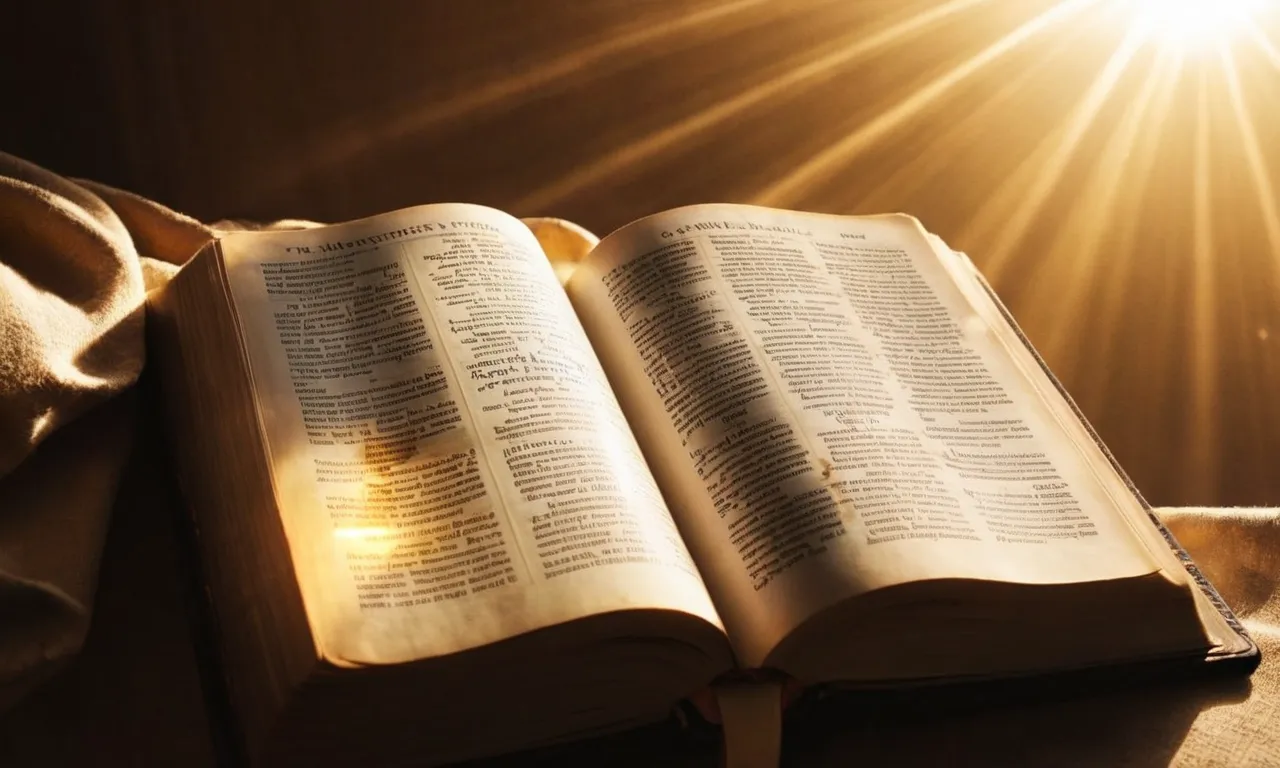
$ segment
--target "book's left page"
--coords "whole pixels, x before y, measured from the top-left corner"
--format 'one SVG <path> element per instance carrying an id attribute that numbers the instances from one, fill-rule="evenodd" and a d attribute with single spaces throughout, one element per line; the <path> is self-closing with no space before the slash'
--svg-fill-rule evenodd
<path id="1" fill-rule="evenodd" d="M 690 617 L 719 634 L 720 621 L 587 340 L 537 241 L 520 221 L 495 210 L 472 205 L 433 205 L 320 229 L 231 235 L 218 244 L 252 382 L 278 505 L 309 619 L 325 657 L 338 664 L 392 663 L 447 654 L 593 615 L 631 609 L 654 609 Z"/>

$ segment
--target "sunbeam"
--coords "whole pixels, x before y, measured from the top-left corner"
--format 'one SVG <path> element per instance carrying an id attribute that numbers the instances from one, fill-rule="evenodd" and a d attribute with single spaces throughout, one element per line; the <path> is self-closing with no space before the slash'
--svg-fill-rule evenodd
<path id="1" fill-rule="evenodd" d="M 1280 262 L 1280 217 L 1272 178 L 1259 139 L 1255 122 L 1247 101 L 1235 57 L 1230 47 L 1224 47 L 1220 51 L 1223 71 L 1236 128 L 1239 134 L 1255 198 L 1259 206 L 1268 246 L 1267 258 L 1258 260 L 1263 264 L 1269 264 L 1271 273 L 1275 273 Z M 1274 386 L 1280 379 L 1280 360 L 1273 354 L 1258 360 L 1259 376 L 1245 377 L 1241 383 L 1247 388 L 1250 403 L 1266 402 L 1275 395 Z M 1274 321 L 1280 313 L 1280 302 L 1273 302 L 1270 308 L 1270 319 L 1263 313 L 1261 325 L 1246 323 L 1237 341 L 1252 342 L 1254 346 L 1269 346 Z M 1238 274 L 1240 290 L 1257 290 L 1257 285 L 1265 285 L 1265 281 L 1254 281 L 1244 274 Z M 1252 450 L 1265 456 L 1267 448 L 1266 441 L 1255 433 L 1248 442 Z M 1247 321 L 1250 313 L 1242 313 Z M 1269 53 L 1275 52 L 1272 46 Z"/>
<path id="2" fill-rule="evenodd" d="M 1081 202 L 1063 224 L 1068 235 L 1057 240 L 1058 258 L 1046 259 L 1044 264 L 1065 267 L 1079 277 L 1074 280 L 1062 280 L 1059 274 L 1031 280 L 1032 304 L 1070 308 L 1073 318 L 1087 314 L 1095 315 L 1099 326 L 1105 327 L 1117 320 L 1124 306 L 1116 297 L 1100 293 L 1118 265 L 1107 262 L 1112 251 L 1105 243 L 1119 233 L 1121 240 L 1132 236 L 1133 224 L 1124 220 L 1121 203 L 1123 193 L 1146 183 L 1152 168 L 1135 165 L 1132 156 L 1153 112 L 1167 106 L 1167 97 L 1175 80 L 1170 77 L 1170 69 L 1178 67 L 1177 62 L 1161 56 L 1150 68 L 1138 94 L 1130 103 L 1119 123 L 1094 161 L 1088 178 L 1081 187 Z M 1042 346 L 1046 354 L 1058 354 L 1070 345 L 1080 343 L 1079 323 L 1063 322 L 1051 324 Z M 1126 249 L 1122 242 L 1117 251 L 1124 253 Z M 1106 336 L 1097 342 L 1105 345 Z"/>
<path id="3" fill-rule="evenodd" d="M 1001 117 L 1033 87 L 1036 79 L 1052 73 L 1056 55 L 1071 50 L 1079 41 L 1077 31 L 1054 40 L 1044 56 L 1039 57 L 1029 66 L 1018 69 L 990 95 L 973 105 L 959 119 L 945 123 L 939 131 L 930 134 L 922 150 L 897 167 L 886 177 L 874 180 L 875 186 L 858 200 L 857 211 L 877 211 L 890 209 L 914 188 L 935 183 L 935 178 L 951 159 L 956 148 L 966 146 L 981 139 Z"/>
<path id="4" fill-rule="evenodd" d="M 698 28 L 725 23 L 726 19 L 769 6 L 766 0 L 726 0 L 715 5 L 688 13 L 673 15 L 661 23 L 644 22 L 629 30 L 583 48 L 571 50 L 532 69 L 491 81 L 479 87 L 465 91 L 459 97 L 432 104 L 413 102 L 392 117 L 375 121 L 365 119 L 319 141 L 306 153 L 275 169 L 264 171 L 256 184 L 261 193 L 296 181 L 300 174 L 313 175 L 327 168 L 339 167 L 360 153 L 414 136 L 434 125 L 463 119 L 469 114 L 551 86 L 556 82 L 590 72 L 610 60 L 625 60 L 624 56 Z"/>
<path id="5" fill-rule="evenodd" d="M 781 74 L 753 86 L 727 100 L 720 101 L 661 130 L 613 151 L 587 166 L 567 174 L 521 198 L 515 206 L 519 210 L 537 211 L 551 208 L 572 194 L 592 186 L 628 167 L 635 167 L 647 159 L 733 118 L 753 106 L 815 79 L 836 74 L 839 68 L 853 63 L 881 49 L 904 40 L 960 12 L 985 3 L 991 0 L 951 0 L 930 10 L 914 15 L 881 31 L 868 35 L 862 30 L 855 30 L 819 55 L 801 61 Z"/>
<path id="6" fill-rule="evenodd" d="M 1193 196 L 1192 298 L 1190 310 L 1191 338 L 1189 348 L 1194 386 L 1191 405 L 1189 445 L 1184 457 L 1194 495 L 1203 496 L 1217 483 L 1217 466 L 1213 459 L 1220 437 L 1220 421 L 1217 413 L 1220 397 L 1220 370 L 1216 360 L 1219 317 L 1216 292 L 1217 284 L 1213 262 L 1212 169 L 1208 73 L 1200 69 L 1198 86 L 1195 137 Z"/>
<path id="7" fill-rule="evenodd" d="M 1129 289 L 1140 266 L 1141 234 L 1139 223 L 1142 201 L 1158 167 L 1160 153 L 1158 143 L 1144 139 L 1149 126 L 1162 124 L 1169 117 L 1174 97 L 1182 72 L 1182 58 L 1166 55 L 1158 58 L 1145 85 L 1140 107 L 1129 112 L 1122 127 L 1095 166 L 1095 180 L 1104 187 L 1108 206 L 1102 211 L 1106 218 L 1103 223 L 1082 219 L 1071 221 L 1070 230 L 1086 232 L 1086 240 L 1077 251 L 1075 243 L 1067 241 L 1072 252 L 1062 253 L 1062 261 L 1070 271 L 1078 258 L 1089 258 L 1091 264 L 1101 264 L 1109 260 L 1111 269 L 1087 283 L 1094 296 L 1093 328 L 1103 329 L 1123 323 L 1125 313 L 1132 303 Z M 1099 402 L 1103 400 L 1111 383 L 1113 370 L 1099 375 L 1081 376 L 1074 392 L 1085 402 Z M 1075 338 L 1076 345 L 1090 344 L 1094 355 L 1111 360 L 1117 352 L 1116 333 L 1099 333 L 1089 343 Z M 1048 349 L 1061 349 L 1068 344 L 1070 323 L 1060 318 L 1050 325 Z M 1149 377 L 1147 384 L 1149 396 L 1156 402 L 1166 402 L 1170 383 L 1162 377 Z M 1115 231 L 1105 256 L 1101 254 L 1104 236 Z M 1156 90 L 1150 99 L 1146 99 L 1148 87 Z M 1084 312 L 1076 312 L 1073 320 Z"/>
<path id="8" fill-rule="evenodd" d="M 1063 173 L 1072 161 L 1081 141 L 1092 126 L 1099 112 L 1110 97 L 1141 43 L 1141 36 L 1132 30 L 1112 55 L 1103 69 L 1074 110 L 1061 136 L 1048 138 L 1046 144 L 1051 153 L 1047 160 L 1035 163 L 1036 175 L 1029 189 L 1021 195 L 1021 202 L 1002 224 L 1000 234 L 988 250 L 984 267 L 990 279 L 997 280 L 1030 226 L 1040 212 L 1047 197 L 1057 186 Z"/>
<path id="9" fill-rule="evenodd" d="M 1261 208 L 1272 259 L 1280 260 L 1280 214 L 1272 180 L 1267 171 L 1267 164 L 1263 154 L 1253 118 L 1245 101 L 1235 58 L 1230 49 L 1225 47 L 1219 51 L 1229 99 L 1248 165 L 1249 174 L 1257 201 Z"/>
<path id="10" fill-rule="evenodd" d="M 822 176 L 827 174 L 932 104 L 949 90 L 1021 44 L 1080 9 L 1093 4 L 1098 0 L 1069 0 L 1054 5 L 915 92 L 878 117 L 806 161 L 788 174 L 757 193 L 752 201 L 762 205 L 787 206 L 800 193 Z"/>
<path id="11" fill-rule="evenodd" d="M 1270 39 L 1268 39 L 1264 31 L 1255 23 L 1250 23 L 1245 30 L 1248 39 L 1252 42 L 1266 55 L 1272 66 L 1280 73 L 1280 51 Z"/>

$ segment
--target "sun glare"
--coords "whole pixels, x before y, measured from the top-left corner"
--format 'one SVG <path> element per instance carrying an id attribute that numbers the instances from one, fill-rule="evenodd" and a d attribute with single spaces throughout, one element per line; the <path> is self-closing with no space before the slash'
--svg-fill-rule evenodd
<path id="1" fill-rule="evenodd" d="M 1134 27 L 1143 38 L 1185 52 L 1191 52 L 1217 46 L 1246 31 L 1254 22 L 1254 17 L 1266 0 L 1126 0 L 1132 10 Z"/>

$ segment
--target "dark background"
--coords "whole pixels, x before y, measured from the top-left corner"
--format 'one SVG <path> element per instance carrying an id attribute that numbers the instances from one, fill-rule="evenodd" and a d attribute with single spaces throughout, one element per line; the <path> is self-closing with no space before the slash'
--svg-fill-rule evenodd
<path id="1" fill-rule="evenodd" d="M 1280 504 L 1280 223 L 1274 199 L 1280 148 L 1280 63 L 1247 39 L 1228 55 L 1202 51 L 1179 62 L 1157 44 L 1125 47 L 1127 19 L 1104 0 L 1093 9 L 1034 22 L 1053 3 L 889 0 L 497 2 L 284 2 L 231 1 L 148 4 L 26 3 L 7 8 L 0 70 L 5 97 L 0 147 L 67 175 L 89 177 L 141 193 L 197 217 L 346 219 L 412 204 L 449 200 L 486 203 L 520 215 L 558 215 L 603 233 L 636 217 L 683 203 L 741 201 L 841 213 L 907 211 L 977 261 L 1149 500 L 1160 505 Z M 1276 40 L 1274 14 L 1259 23 Z"/>

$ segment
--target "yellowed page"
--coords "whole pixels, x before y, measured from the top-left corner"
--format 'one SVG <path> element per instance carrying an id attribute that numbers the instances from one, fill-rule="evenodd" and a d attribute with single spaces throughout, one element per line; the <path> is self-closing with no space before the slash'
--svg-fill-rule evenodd
<path id="1" fill-rule="evenodd" d="M 1036 388 L 1062 428 L 1068 433 L 1092 466 L 1103 467 L 1109 465 L 1109 460 L 1081 422 L 1077 419 L 1068 402 L 1059 396 L 1053 383 L 1018 336 L 1014 329 L 1001 321 L 1001 311 L 983 285 L 976 268 L 966 256 L 952 250 L 934 235 L 926 235 L 941 263 L 946 267 L 976 312 L 984 316 L 1030 384 Z M 1116 499 L 1130 526 L 1165 572 L 1174 580 L 1186 579 L 1185 566 L 1169 546 L 1158 529 L 1150 523 L 1147 511 L 1134 502 L 1122 478 L 1114 472 L 1099 471 L 1099 480 Z M 1215 644 L 1234 651 L 1247 649 L 1248 643 L 1233 630 L 1200 589 L 1194 587 L 1192 591 L 1204 629 Z"/>
<path id="2" fill-rule="evenodd" d="M 391 663 L 461 650 L 587 615 L 634 607 L 677 609 L 719 624 L 715 611 L 564 293 L 532 234 L 517 219 L 480 206 L 437 204 L 318 230 L 233 235 L 220 246 L 251 369 L 281 513 L 306 607 L 325 654 L 339 663 Z"/>
<path id="3" fill-rule="evenodd" d="M 917 223 L 908 217 L 834 217 L 741 206 L 697 206 L 648 217 L 606 238 L 574 275 L 567 287 L 723 617 L 742 663 L 758 665 L 777 641 L 804 619 L 838 600 L 886 585 L 930 578 L 972 578 L 1024 583 L 1062 583 L 1136 576 L 1159 569 L 1116 508 L 1134 502 L 1103 483 L 998 339 L 991 318 L 976 312 L 938 260 Z"/>

